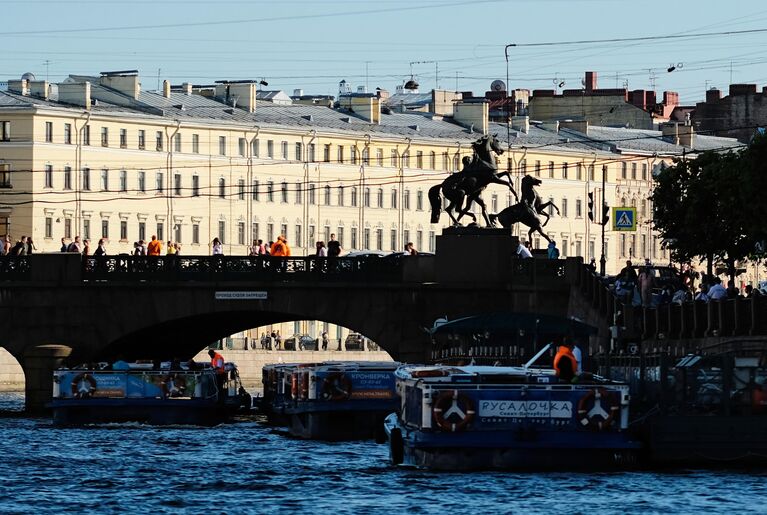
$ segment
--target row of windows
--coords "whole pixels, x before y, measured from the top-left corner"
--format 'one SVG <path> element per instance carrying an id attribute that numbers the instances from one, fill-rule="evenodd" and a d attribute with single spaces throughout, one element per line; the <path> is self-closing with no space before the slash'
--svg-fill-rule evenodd
<path id="1" fill-rule="evenodd" d="M 554 161 L 548 161 L 546 168 L 548 178 L 560 178 L 566 180 L 570 179 L 580 181 L 584 180 L 584 171 L 588 172 L 588 180 L 592 181 L 601 180 L 601 173 L 597 178 L 594 165 L 589 165 L 585 166 L 580 163 L 575 163 L 571 165 L 566 162 L 559 164 L 561 176 L 557 177 L 556 172 L 557 166 Z M 632 163 L 620 162 L 621 175 L 621 179 L 642 180 L 648 180 L 648 164 L 644 163 L 630 162 Z M 535 160 L 533 164 L 533 172 L 536 177 L 542 177 L 543 173 L 543 163 L 539 160 Z M 528 172 L 527 167 L 527 160 L 521 160 L 518 166 L 519 173 L 524 175 Z M 507 167 L 512 168 L 510 160 Z"/>

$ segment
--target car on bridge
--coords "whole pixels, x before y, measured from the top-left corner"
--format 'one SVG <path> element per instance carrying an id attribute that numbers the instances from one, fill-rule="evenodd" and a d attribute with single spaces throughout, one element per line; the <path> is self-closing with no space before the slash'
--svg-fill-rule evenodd
<path id="1" fill-rule="evenodd" d="M 283 345 L 285 350 L 318 350 L 318 340 L 306 334 L 296 334 L 286 339 Z"/>

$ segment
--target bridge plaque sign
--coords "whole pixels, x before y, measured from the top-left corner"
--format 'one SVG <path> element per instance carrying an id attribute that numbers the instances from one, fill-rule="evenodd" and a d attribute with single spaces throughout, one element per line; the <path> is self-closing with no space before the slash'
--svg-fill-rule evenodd
<path id="1" fill-rule="evenodd" d="M 267 300 L 267 291 L 217 291 L 215 294 L 215 300 Z"/>

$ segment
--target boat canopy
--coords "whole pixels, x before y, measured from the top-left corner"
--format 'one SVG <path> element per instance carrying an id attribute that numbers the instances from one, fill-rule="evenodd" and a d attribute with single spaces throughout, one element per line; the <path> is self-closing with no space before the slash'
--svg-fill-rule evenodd
<path id="1" fill-rule="evenodd" d="M 444 334 L 471 334 L 479 332 L 489 331 L 498 334 L 513 334 L 521 330 L 532 333 L 550 334 L 554 333 L 576 337 L 586 337 L 598 333 L 596 328 L 577 320 L 549 315 L 540 314 L 505 312 L 498 312 L 465 317 L 450 321 L 440 320 L 430 331 L 431 335 Z"/>

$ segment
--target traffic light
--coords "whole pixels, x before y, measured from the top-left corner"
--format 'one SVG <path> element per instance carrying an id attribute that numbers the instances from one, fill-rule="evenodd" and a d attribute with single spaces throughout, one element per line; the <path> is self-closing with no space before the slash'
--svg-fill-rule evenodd
<path id="1" fill-rule="evenodd" d="M 609 214 L 610 208 L 605 202 L 603 205 L 603 210 L 602 225 L 607 225 L 607 224 L 609 220 Z"/>
<path id="2" fill-rule="evenodd" d="M 590 221 L 594 222 L 594 193 L 589 191 L 588 196 L 588 217 Z"/>

